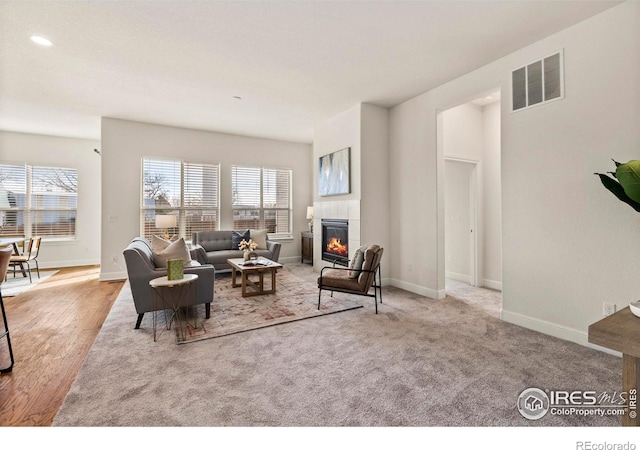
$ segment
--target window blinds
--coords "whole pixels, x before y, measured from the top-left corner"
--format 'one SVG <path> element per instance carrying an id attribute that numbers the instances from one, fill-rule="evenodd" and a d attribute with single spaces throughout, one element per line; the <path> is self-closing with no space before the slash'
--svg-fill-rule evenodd
<path id="1" fill-rule="evenodd" d="M 78 176 L 76 169 L 52 167 L 21 165 L 4 165 L 0 166 L 0 215 L 1 235 L 20 234 L 30 236 L 40 236 L 44 238 L 76 237 L 77 194 Z"/>
<path id="2" fill-rule="evenodd" d="M 144 158 L 142 165 L 142 181 L 141 233 L 149 239 L 153 234 L 162 234 L 166 231 L 155 228 L 155 217 L 159 214 L 171 214 L 176 215 L 177 228 L 168 231 L 172 234 L 176 234 L 190 241 L 193 232 L 203 230 L 217 230 L 219 222 L 219 165 L 194 163 L 177 160 L 154 158 Z"/>
<path id="3" fill-rule="evenodd" d="M 237 230 L 250 229 L 267 229 L 270 234 L 288 238 L 292 235 L 291 226 L 291 184 L 292 172 L 288 169 L 279 169 L 252 167 L 232 165 L 232 192 L 233 228 Z"/>

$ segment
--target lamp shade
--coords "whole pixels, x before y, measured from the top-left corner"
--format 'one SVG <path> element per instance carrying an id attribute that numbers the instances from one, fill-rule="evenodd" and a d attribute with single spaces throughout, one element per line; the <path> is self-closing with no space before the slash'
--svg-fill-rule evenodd
<path id="1" fill-rule="evenodd" d="M 307 209 L 307 214 L 306 218 L 309 219 L 313 219 L 313 206 L 308 206 Z"/>
<path id="2" fill-rule="evenodd" d="M 156 215 L 155 220 L 155 227 L 161 229 L 172 228 L 176 226 L 176 216 L 174 215 Z"/>

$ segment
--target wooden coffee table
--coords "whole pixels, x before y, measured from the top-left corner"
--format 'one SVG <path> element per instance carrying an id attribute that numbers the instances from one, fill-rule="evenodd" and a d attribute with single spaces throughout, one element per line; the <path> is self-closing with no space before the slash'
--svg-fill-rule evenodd
<path id="1" fill-rule="evenodd" d="M 227 262 L 232 268 L 232 287 L 242 287 L 242 296 L 246 297 L 259 295 L 272 294 L 276 292 L 276 273 L 278 269 L 283 267 L 282 264 L 263 258 L 258 258 L 258 261 L 263 264 L 245 265 L 243 258 L 236 258 L 234 259 L 228 259 Z M 264 275 L 271 273 L 271 282 L 270 289 L 265 290 Z M 258 281 L 253 281 L 249 279 L 249 275 L 258 275 Z M 237 284 L 237 272 L 239 272 L 241 277 L 241 283 Z M 252 289 L 250 292 L 248 288 Z"/>

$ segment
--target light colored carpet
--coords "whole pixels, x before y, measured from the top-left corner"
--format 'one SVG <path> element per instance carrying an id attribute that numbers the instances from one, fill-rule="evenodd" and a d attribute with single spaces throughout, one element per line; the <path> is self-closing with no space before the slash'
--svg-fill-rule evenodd
<path id="1" fill-rule="evenodd" d="M 166 333 L 154 344 L 148 321 L 141 330 L 133 330 L 136 316 L 129 289 L 125 285 L 53 424 L 57 426 L 616 426 L 620 421 L 611 417 L 546 416 L 537 422 L 522 418 L 515 407 L 518 395 L 526 388 L 559 389 L 585 389 L 611 392 L 620 390 L 621 359 L 500 321 L 472 302 L 449 296 L 443 300 L 432 300 L 394 288 L 385 288 L 379 315 L 374 314 L 373 299 L 364 299 L 365 308 L 177 346 L 173 334 Z M 308 266 L 298 265 L 294 268 L 312 284 L 316 276 Z"/>
<path id="2" fill-rule="evenodd" d="M 24 292 L 58 272 L 58 270 L 44 271 L 40 270 L 40 277 L 39 279 L 35 270 L 32 273 L 32 282 L 30 282 L 29 277 L 24 277 L 17 271 L 15 279 L 12 272 L 8 273 L 7 280 L 0 285 L 3 297 L 13 297 L 18 295 L 23 292 Z"/>

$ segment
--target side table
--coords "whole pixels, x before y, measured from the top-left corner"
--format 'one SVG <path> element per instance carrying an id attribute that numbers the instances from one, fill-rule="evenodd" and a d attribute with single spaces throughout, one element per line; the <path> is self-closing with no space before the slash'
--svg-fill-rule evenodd
<path id="1" fill-rule="evenodd" d="M 159 302 L 161 302 L 163 310 L 171 309 L 172 313 L 170 317 L 166 322 L 166 329 L 170 329 L 172 323 L 175 318 L 177 326 L 181 328 L 182 338 L 186 339 L 186 323 L 181 326 L 181 314 L 180 309 L 185 306 L 183 303 L 190 291 L 196 287 L 195 282 L 199 276 L 195 274 L 185 274 L 184 278 L 176 280 L 168 280 L 167 276 L 160 277 L 150 280 L 149 284 L 153 289 L 155 293 L 156 304 L 153 313 L 153 325 L 154 343 L 159 337 L 156 331 L 157 327 L 157 314 Z M 194 291 L 194 307 L 196 296 Z M 197 316 L 196 318 L 196 325 L 197 327 Z M 184 319 L 186 321 L 186 315 Z"/>
<path id="2" fill-rule="evenodd" d="M 313 250 L 314 234 L 311 232 L 301 232 L 301 263 L 309 262 L 313 265 Z"/>
<path id="3" fill-rule="evenodd" d="M 629 307 L 623 309 L 592 324 L 588 328 L 588 342 L 622 353 L 622 390 L 627 393 L 627 409 L 622 419 L 622 426 L 640 426 L 640 417 L 638 417 L 638 389 L 640 389 L 640 318 L 633 315 Z"/>

